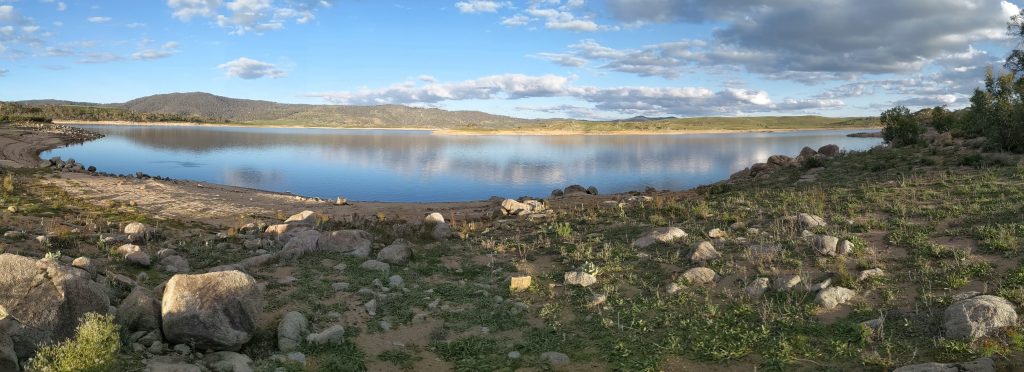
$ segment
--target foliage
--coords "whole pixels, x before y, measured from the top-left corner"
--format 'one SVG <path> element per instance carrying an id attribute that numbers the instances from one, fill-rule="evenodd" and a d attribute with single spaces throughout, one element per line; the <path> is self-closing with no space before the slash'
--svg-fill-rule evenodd
<path id="1" fill-rule="evenodd" d="M 912 145 L 922 142 L 922 135 L 926 129 L 919 119 L 914 117 L 905 106 L 897 106 L 883 112 L 880 116 L 880 120 L 883 125 L 882 134 L 885 141 L 897 147 Z"/>
<path id="2" fill-rule="evenodd" d="M 113 315 L 101 315 L 89 312 L 82 317 L 74 338 L 52 345 L 42 347 L 26 368 L 31 371 L 44 372 L 102 372 L 116 370 L 117 354 L 119 347 L 119 328 L 114 322 Z"/>
<path id="3" fill-rule="evenodd" d="M 991 67 L 986 71 L 985 90 L 977 89 L 971 99 L 971 105 L 964 127 L 964 135 L 971 136 L 984 136 L 995 146 L 1000 149 L 1015 152 L 1024 152 L 1024 78 L 1013 71 L 995 77 Z"/>

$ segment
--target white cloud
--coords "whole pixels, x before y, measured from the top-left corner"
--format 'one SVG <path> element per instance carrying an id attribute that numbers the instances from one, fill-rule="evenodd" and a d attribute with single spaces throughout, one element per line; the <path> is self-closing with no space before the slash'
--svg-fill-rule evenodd
<path id="1" fill-rule="evenodd" d="M 506 74 L 489 76 L 458 82 L 429 82 L 425 84 L 406 82 L 379 89 L 366 89 L 354 91 L 306 94 L 312 97 L 320 97 L 333 103 L 353 105 L 409 104 L 432 104 L 445 101 L 500 99 L 519 99 L 543 97 L 563 97 L 577 99 L 592 104 L 596 110 L 633 115 L 675 115 L 684 116 L 711 115 L 838 108 L 843 106 L 843 101 L 836 99 L 810 99 L 806 100 L 788 99 L 778 104 L 774 103 L 765 91 L 736 88 L 728 88 L 718 91 L 700 87 L 607 87 L 575 86 L 569 77 L 554 75 L 533 76 L 520 74 Z"/>
<path id="2" fill-rule="evenodd" d="M 63 2 L 58 2 L 57 5 L 56 10 L 59 11 L 64 11 L 67 9 L 67 5 Z"/>
<path id="3" fill-rule="evenodd" d="M 146 23 L 134 22 L 133 23 L 129 23 L 125 25 L 125 27 L 130 28 L 139 28 L 146 27 Z"/>
<path id="4" fill-rule="evenodd" d="M 95 64 L 112 62 L 117 61 L 125 59 L 117 54 L 106 52 L 92 52 L 90 53 L 86 53 L 82 55 L 78 62 L 86 64 Z"/>
<path id="5" fill-rule="evenodd" d="M 226 77 L 237 77 L 243 79 L 257 79 L 265 77 L 274 78 L 279 78 L 288 75 L 282 70 L 278 69 L 275 65 L 268 63 L 243 57 L 227 62 L 218 66 L 219 69 L 226 69 Z"/>
<path id="6" fill-rule="evenodd" d="M 109 17 L 101 16 L 95 16 L 87 18 L 88 21 L 94 23 L 107 23 L 113 20 Z"/>
<path id="7" fill-rule="evenodd" d="M 511 6 L 511 4 L 507 2 L 502 2 L 487 0 L 469 0 L 467 1 L 458 2 L 454 5 L 461 13 L 493 13 L 502 8 Z"/>
<path id="8" fill-rule="evenodd" d="M 504 18 L 501 23 L 502 25 L 511 26 L 520 26 L 527 25 L 532 19 L 524 15 L 515 15 L 510 17 Z"/>
<path id="9" fill-rule="evenodd" d="M 132 54 L 132 59 L 139 60 L 152 60 L 166 58 L 178 53 L 179 43 L 172 41 L 164 44 L 157 48 L 143 48 Z"/>
<path id="10" fill-rule="evenodd" d="M 283 29 L 289 20 L 302 25 L 315 19 L 315 11 L 332 6 L 334 0 L 233 0 L 225 2 L 221 0 L 168 0 L 168 6 L 174 10 L 174 17 L 186 22 L 196 17 L 213 18 L 218 26 L 230 29 L 232 34 L 242 35 L 248 33 Z"/>
<path id="11" fill-rule="evenodd" d="M 580 67 L 586 64 L 587 60 L 570 54 L 554 53 L 538 53 L 533 56 L 544 59 L 565 67 Z"/>
<path id="12" fill-rule="evenodd" d="M 9 71 L 9 70 L 1 68 L 0 69 L 0 77 L 5 77 Z"/>

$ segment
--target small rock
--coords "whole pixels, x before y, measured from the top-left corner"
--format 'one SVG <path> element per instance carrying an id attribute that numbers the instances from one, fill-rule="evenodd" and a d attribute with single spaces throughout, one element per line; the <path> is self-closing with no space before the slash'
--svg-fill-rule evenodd
<path id="1" fill-rule="evenodd" d="M 682 230 L 675 227 L 663 227 L 650 230 L 650 231 L 634 241 L 632 245 L 637 248 L 645 248 L 659 242 L 664 243 L 668 243 L 677 239 L 685 237 L 688 235 Z"/>
<path id="2" fill-rule="evenodd" d="M 840 255 L 847 255 L 851 253 L 853 251 L 854 247 L 853 243 L 848 240 L 842 240 L 844 241 L 840 242 L 837 248 L 837 253 Z"/>
<path id="3" fill-rule="evenodd" d="M 817 235 L 812 238 L 812 246 L 819 255 L 828 256 L 836 256 L 837 252 L 838 238 L 825 235 Z"/>
<path id="4" fill-rule="evenodd" d="M 378 260 L 392 264 L 403 265 L 407 263 L 412 255 L 411 243 L 402 239 L 396 239 L 392 244 L 384 248 L 378 253 L 377 258 Z"/>
<path id="5" fill-rule="evenodd" d="M 796 219 L 800 227 L 804 229 L 814 229 L 812 228 L 827 226 L 827 224 L 823 218 L 815 215 L 811 215 L 806 213 L 801 213 L 796 216 Z"/>
<path id="6" fill-rule="evenodd" d="M 300 352 L 291 352 L 286 355 L 288 361 L 296 363 L 303 365 L 305 365 L 306 361 L 306 355 Z"/>
<path id="7" fill-rule="evenodd" d="M 727 234 L 724 230 L 717 228 L 711 230 L 707 233 L 708 237 L 714 239 L 723 238 L 727 236 Z"/>
<path id="8" fill-rule="evenodd" d="M 567 285 L 576 285 L 584 287 L 587 287 L 596 283 L 598 278 L 592 274 L 581 271 L 571 271 L 564 274 L 564 283 Z"/>
<path id="9" fill-rule="evenodd" d="M 252 359 L 245 355 L 234 352 L 226 351 L 221 351 L 208 354 L 202 358 L 206 365 L 214 372 L 253 372 L 251 365 L 253 363 Z"/>
<path id="10" fill-rule="evenodd" d="M 451 228 L 447 223 L 436 223 L 431 231 L 431 237 L 435 240 L 443 240 L 453 237 L 454 233 Z"/>
<path id="11" fill-rule="evenodd" d="M 521 353 L 517 351 L 510 351 L 507 355 L 508 358 L 511 359 L 517 359 L 521 358 Z"/>
<path id="12" fill-rule="evenodd" d="M 719 258 L 721 257 L 721 253 L 717 251 L 710 241 L 702 241 L 696 245 L 689 257 L 692 262 L 701 263 Z"/>
<path id="13" fill-rule="evenodd" d="M 791 274 L 789 275 L 781 275 L 776 278 L 774 284 L 776 290 L 781 291 L 786 291 L 791 290 L 801 283 L 802 279 L 799 275 Z"/>
<path id="14" fill-rule="evenodd" d="M 831 286 L 832 281 L 831 277 L 826 279 L 813 285 L 810 289 L 810 291 L 815 292 L 817 292 L 825 289 Z"/>
<path id="15" fill-rule="evenodd" d="M 371 316 L 371 317 L 376 315 L 377 305 L 376 299 L 372 299 L 364 305 L 364 307 L 367 312 L 367 314 Z"/>
<path id="16" fill-rule="evenodd" d="M 524 276 L 512 276 L 510 284 L 510 291 L 513 292 L 527 290 L 532 283 L 532 277 L 528 275 Z"/>
<path id="17" fill-rule="evenodd" d="M 388 278 L 390 287 L 400 287 L 402 286 L 404 281 L 402 277 L 398 275 L 393 275 Z"/>
<path id="18" fill-rule="evenodd" d="M 770 278 L 762 277 L 757 278 L 745 287 L 745 290 L 748 295 L 752 297 L 760 297 L 766 292 L 769 287 Z"/>
<path id="19" fill-rule="evenodd" d="M 285 314 L 282 318 L 278 325 L 277 331 L 278 343 L 278 349 L 283 352 L 290 352 L 299 349 L 302 342 L 309 333 L 309 324 L 307 319 L 303 314 L 293 311 Z"/>
<path id="20" fill-rule="evenodd" d="M 553 366 L 565 365 L 571 362 L 570 358 L 565 354 L 559 352 L 549 351 L 541 354 L 540 359 L 542 362 L 546 362 Z"/>
<path id="21" fill-rule="evenodd" d="M 826 309 L 832 309 L 851 300 L 856 294 L 856 292 L 850 289 L 842 287 L 829 287 L 819 292 L 816 298 L 816 303 Z"/>
<path id="22" fill-rule="evenodd" d="M 427 224 L 435 224 L 444 223 L 446 222 L 442 214 L 440 213 L 435 212 L 428 214 L 424 219 L 424 223 Z"/>
<path id="23" fill-rule="evenodd" d="M 183 355 L 187 355 L 191 353 L 192 351 L 190 347 L 188 345 L 184 344 L 178 344 L 173 347 L 173 350 L 179 354 Z"/>
<path id="24" fill-rule="evenodd" d="M 142 251 L 138 251 L 131 253 L 127 254 L 124 258 L 127 262 L 140 266 L 145 267 L 149 267 L 151 264 L 151 260 L 150 256 L 146 253 Z"/>
<path id="25" fill-rule="evenodd" d="M 884 276 L 884 271 L 878 267 L 873 269 L 865 270 L 860 272 L 859 276 L 858 281 L 863 281 L 875 277 L 880 277 Z"/>
<path id="26" fill-rule="evenodd" d="M 317 345 L 334 344 L 341 343 L 344 339 L 344 333 L 345 335 L 344 327 L 340 325 L 333 325 L 321 332 L 311 334 L 306 337 L 307 342 Z"/>
<path id="27" fill-rule="evenodd" d="M 88 272 L 91 274 L 95 275 L 96 271 L 95 265 L 91 259 L 87 257 L 78 257 L 72 261 L 71 266 L 79 268 Z"/>
<path id="28" fill-rule="evenodd" d="M 338 282 L 340 283 L 332 283 L 332 289 L 337 292 L 340 291 L 345 291 L 349 289 L 350 287 L 350 283 L 342 282 Z"/>
<path id="29" fill-rule="evenodd" d="M 717 273 L 712 269 L 704 267 L 696 267 L 688 270 L 681 275 L 689 283 L 695 285 L 699 285 L 713 283 L 718 279 Z"/>
<path id="30" fill-rule="evenodd" d="M 360 265 L 360 269 L 361 268 L 365 270 L 385 272 L 390 272 L 390 265 L 387 263 L 375 260 L 367 260 Z"/>

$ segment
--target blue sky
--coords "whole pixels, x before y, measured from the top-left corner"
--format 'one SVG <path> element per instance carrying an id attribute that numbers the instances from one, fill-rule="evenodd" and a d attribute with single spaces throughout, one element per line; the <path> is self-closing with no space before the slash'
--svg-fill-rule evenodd
<path id="1" fill-rule="evenodd" d="M 157 93 L 202 91 L 231 97 L 314 104 L 398 104 L 458 110 L 477 110 L 520 117 L 620 118 L 633 116 L 784 115 L 817 114 L 831 116 L 874 115 L 890 105 L 963 107 L 987 65 L 998 65 L 1015 42 L 1005 36 L 1006 20 L 1020 9 L 1013 3 L 996 0 L 530 0 L 519 1 L 193 0 L 143 1 L 0 0 L 0 101 L 49 98 L 95 102 L 119 102 Z"/>

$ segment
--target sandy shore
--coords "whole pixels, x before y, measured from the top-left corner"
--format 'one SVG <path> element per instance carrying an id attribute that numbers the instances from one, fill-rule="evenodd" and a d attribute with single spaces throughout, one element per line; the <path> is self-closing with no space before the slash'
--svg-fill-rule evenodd
<path id="1" fill-rule="evenodd" d="M 357 202 L 342 206 L 310 200 L 290 194 L 184 180 L 162 180 L 99 176 L 82 173 L 61 172 L 58 177 L 46 177 L 42 182 L 58 186 L 73 196 L 102 205 L 110 202 L 133 203 L 140 209 L 159 217 L 229 226 L 234 225 L 245 216 L 258 216 L 272 220 L 282 215 L 286 216 L 305 210 L 310 210 L 326 214 L 337 220 L 350 220 L 354 218 L 375 218 L 400 219 L 410 221 L 421 221 L 423 216 L 432 212 L 439 212 L 457 223 L 490 218 L 500 205 L 492 201 L 418 203 L 379 202 Z M 0 128 L 0 166 L 13 168 L 38 167 L 41 161 L 38 155 L 42 152 L 74 142 L 72 138 L 55 133 L 9 127 Z M 592 205 L 604 200 L 617 199 L 615 195 L 558 198 L 549 202 L 555 205 Z M 344 190 L 339 190 L 339 195 L 344 195 Z"/>
<path id="2" fill-rule="evenodd" d="M 251 125 L 236 123 L 205 123 L 183 122 L 139 122 L 117 121 L 72 121 L 54 120 L 55 124 L 113 125 L 124 126 L 160 126 L 261 128 L 294 129 L 298 128 L 319 129 L 350 130 L 389 130 L 412 131 L 427 131 L 434 135 L 467 136 L 558 136 L 581 135 L 670 135 L 703 134 L 752 133 L 768 133 L 831 130 L 880 130 L 876 127 L 824 128 L 777 129 L 743 129 L 739 130 L 719 129 L 671 130 L 637 130 L 603 131 L 557 130 L 536 129 L 514 130 L 469 130 L 426 128 L 406 127 L 344 127 L 310 126 Z"/>

